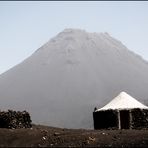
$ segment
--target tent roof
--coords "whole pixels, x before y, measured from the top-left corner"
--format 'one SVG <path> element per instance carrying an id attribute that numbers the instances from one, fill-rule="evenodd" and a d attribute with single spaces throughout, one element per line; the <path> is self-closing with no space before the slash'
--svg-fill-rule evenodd
<path id="1" fill-rule="evenodd" d="M 96 111 L 104 110 L 115 109 L 131 109 L 135 108 L 148 109 L 148 107 L 144 105 L 138 101 L 134 98 L 129 95 L 125 92 L 121 92 L 121 93 L 106 105 L 104 107 L 97 110 Z"/>

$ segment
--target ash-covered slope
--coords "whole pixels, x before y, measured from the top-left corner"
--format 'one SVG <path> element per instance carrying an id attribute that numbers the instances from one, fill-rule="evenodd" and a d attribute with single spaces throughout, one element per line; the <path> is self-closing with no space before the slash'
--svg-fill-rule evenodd
<path id="1" fill-rule="evenodd" d="M 52 39 L 40 48 L 31 56 L 20 64 L 16 66 L 0 76 L 0 109 L 8 109 L 23 110 L 25 109 L 30 112 L 33 122 L 52 126 L 56 126 L 70 128 L 93 128 L 92 112 L 95 106 L 101 107 L 107 103 L 118 94 L 122 91 L 125 91 L 137 99 L 142 102 L 148 99 L 148 90 L 147 92 L 148 84 L 148 64 L 139 56 L 130 51 L 119 41 L 113 38 L 107 33 L 88 33 L 82 30 L 74 29 L 65 29 L 65 30 Z"/>

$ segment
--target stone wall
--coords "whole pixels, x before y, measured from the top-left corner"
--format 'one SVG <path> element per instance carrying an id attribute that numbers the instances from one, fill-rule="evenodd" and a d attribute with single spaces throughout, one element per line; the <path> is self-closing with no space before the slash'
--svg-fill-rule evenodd
<path id="1" fill-rule="evenodd" d="M 132 117 L 131 122 L 131 128 L 134 129 L 139 129 L 148 128 L 148 110 L 144 109 L 140 109 L 136 108 L 138 109 L 132 109 L 131 112 L 131 119 Z"/>
<path id="2" fill-rule="evenodd" d="M 32 127 L 31 123 L 31 121 L 32 123 L 31 118 L 28 112 L 26 111 L 21 111 L 23 112 L 17 111 L 9 110 L 7 111 L 0 111 L 0 128 L 11 128 L 11 129 L 15 128 L 13 129 L 18 128 L 28 128 Z"/>
<path id="3" fill-rule="evenodd" d="M 106 129 L 108 128 L 113 129 L 117 129 L 118 127 L 118 111 L 116 110 L 105 110 L 107 111 L 103 111 L 93 112 L 94 125 L 94 129 Z"/>
<path id="4" fill-rule="evenodd" d="M 121 119 L 121 117 L 119 113 L 118 115 L 118 110 L 104 110 L 100 111 L 94 111 L 93 114 L 94 125 L 94 129 L 122 129 L 121 124 L 123 124 L 125 124 Z M 124 120 L 124 122 L 129 122 L 127 125 L 129 124 L 129 129 L 148 129 L 148 111 L 147 109 L 143 109 L 135 108 L 137 109 L 133 109 L 129 110 L 129 121 L 126 120 L 126 116 Z M 125 110 L 121 110 L 119 112 L 123 111 Z M 124 117 L 122 117 L 122 119 L 123 119 Z"/>

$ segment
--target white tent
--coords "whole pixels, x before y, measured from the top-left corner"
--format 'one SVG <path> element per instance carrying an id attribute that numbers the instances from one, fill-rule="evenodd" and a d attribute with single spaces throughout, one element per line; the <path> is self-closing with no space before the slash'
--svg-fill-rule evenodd
<path id="1" fill-rule="evenodd" d="M 126 129 L 135 129 L 148 128 L 148 107 L 144 105 L 131 96 L 124 92 L 121 92 L 121 93 L 106 105 L 103 107 L 94 111 L 93 113 L 94 123 L 94 128 L 96 129 L 107 128 Z"/>
<path id="2" fill-rule="evenodd" d="M 103 110 L 114 109 L 120 109 L 118 110 L 123 109 L 130 109 L 137 108 L 144 109 L 148 109 L 148 107 L 144 105 L 138 101 L 134 98 L 129 95 L 125 92 L 121 92 L 121 93 L 106 105 L 100 109 L 96 110 L 97 111 Z"/>

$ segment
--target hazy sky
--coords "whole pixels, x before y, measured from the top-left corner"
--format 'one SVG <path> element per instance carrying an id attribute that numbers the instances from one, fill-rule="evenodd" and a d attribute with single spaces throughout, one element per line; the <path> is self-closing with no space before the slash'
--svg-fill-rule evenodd
<path id="1" fill-rule="evenodd" d="M 4 72 L 15 65 L 19 63 L 27 57 L 29 56 L 36 50 L 45 43 L 52 37 L 56 36 L 56 34 L 62 31 L 66 28 L 76 28 L 83 29 L 89 32 L 108 32 L 112 36 L 119 40 L 131 50 L 139 54 L 148 61 L 148 2 L 143 2 L 137 1 L 133 2 L 115 1 L 96 2 L 80 1 L 76 2 L 72 1 L 66 2 L 53 1 L 43 2 L 39 1 L 29 2 L 22 2 L 24 1 L 17 2 L 5 1 L 7 2 L 1 1 L 0 4 L 0 73 Z"/>

